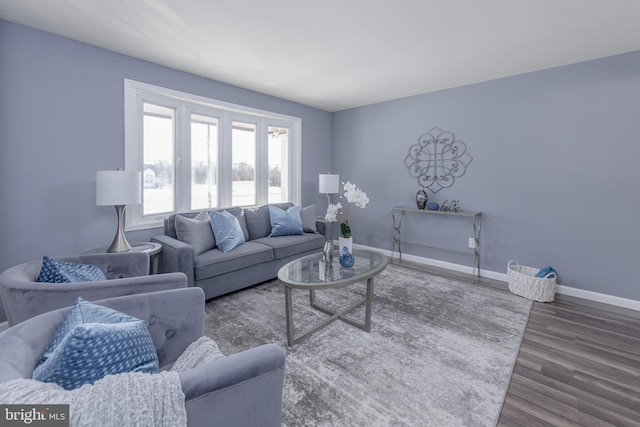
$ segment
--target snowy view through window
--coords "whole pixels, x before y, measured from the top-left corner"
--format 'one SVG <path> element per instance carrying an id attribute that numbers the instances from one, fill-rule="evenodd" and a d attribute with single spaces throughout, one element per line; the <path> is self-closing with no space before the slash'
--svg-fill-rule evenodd
<path id="1" fill-rule="evenodd" d="M 175 109 L 144 103 L 143 142 L 144 169 L 143 174 L 144 187 L 143 192 L 143 215 L 155 215 L 173 212 L 175 208 L 174 176 L 176 168 L 174 131 L 175 121 Z M 191 114 L 190 139 L 190 203 L 191 210 L 195 210 L 218 207 L 219 193 L 219 124 L 217 118 L 203 115 Z M 232 162 L 231 197 L 232 205 L 237 206 L 255 205 L 257 201 L 257 192 L 260 186 L 256 179 L 256 175 L 259 170 L 256 149 L 259 140 L 255 124 L 234 121 L 232 127 L 231 156 Z M 267 199 L 269 203 L 287 201 L 288 190 L 286 187 L 287 177 L 289 128 L 269 126 L 266 151 L 266 169 L 263 173 L 263 179 L 267 182 L 261 186 L 267 191 Z"/>

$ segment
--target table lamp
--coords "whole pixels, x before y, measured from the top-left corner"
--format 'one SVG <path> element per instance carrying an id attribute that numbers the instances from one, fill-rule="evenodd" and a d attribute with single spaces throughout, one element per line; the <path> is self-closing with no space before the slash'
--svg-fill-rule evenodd
<path id="1" fill-rule="evenodd" d="M 335 194 L 339 193 L 339 174 L 319 174 L 319 193 L 327 194 L 328 203 L 331 203 L 330 194 Z"/>
<path id="2" fill-rule="evenodd" d="M 335 194 L 339 193 L 340 183 L 338 174 L 319 174 L 319 193 L 327 194 L 328 205 L 331 205 L 331 194 Z M 326 266 L 331 266 L 333 255 L 332 228 L 332 223 L 329 223 L 329 237 L 326 241 L 323 250 L 323 258 Z"/>
<path id="3" fill-rule="evenodd" d="M 113 171 L 97 171 L 96 180 L 96 206 L 103 206 L 114 205 L 118 219 L 118 224 L 116 234 L 113 241 L 107 250 L 108 253 L 115 253 L 131 251 L 131 247 L 124 234 L 123 225 L 123 217 L 125 208 L 127 204 L 141 204 L 141 173 L 137 171 L 125 171 L 120 169 Z"/>

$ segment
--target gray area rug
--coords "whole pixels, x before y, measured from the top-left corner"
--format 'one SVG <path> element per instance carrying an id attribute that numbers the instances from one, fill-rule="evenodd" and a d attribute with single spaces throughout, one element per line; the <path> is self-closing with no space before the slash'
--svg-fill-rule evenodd
<path id="1" fill-rule="evenodd" d="M 280 344 L 286 351 L 286 371 L 283 401 L 283 426 L 493 426 L 497 422 L 532 304 L 527 300 L 505 291 L 445 278 L 391 264 L 375 280 L 372 325 L 370 334 L 338 320 L 292 347 L 286 347 L 284 289 L 275 280 L 210 301 L 206 306 L 205 333 L 216 341 L 224 354 L 231 354 L 266 343 Z M 293 290 L 294 324 L 298 333 L 327 316 L 309 307 L 308 291 Z M 365 295 L 365 284 L 359 284 L 348 290 L 327 290 L 315 292 L 318 302 L 326 306 L 343 307 Z M 363 308 L 353 313 L 352 318 L 361 322 L 365 313 Z"/>

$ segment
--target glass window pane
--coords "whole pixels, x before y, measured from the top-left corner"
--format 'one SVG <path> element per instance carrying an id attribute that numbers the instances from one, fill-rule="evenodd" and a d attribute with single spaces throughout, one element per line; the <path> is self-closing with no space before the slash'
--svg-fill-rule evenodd
<path id="1" fill-rule="evenodd" d="M 191 114 L 191 210 L 210 208 L 218 206 L 218 119 L 206 116 Z"/>
<path id="2" fill-rule="evenodd" d="M 280 127 L 268 126 L 268 203 L 275 203 L 289 201 L 288 191 L 289 173 L 288 174 L 289 129 L 285 127 Z"/>
<path id="3" fill-rule="evenodd" d="M 143 114 L 143 216 L 172 212 L 174 208 L 173 176 L 174 172 L 174 125 L 175 109 L 144 103 Z"/>
<path id="4" fill-rule="evenodd" d="M 237 122 L 232 122 L 232 205 L 237 206 L 256 205 L 255 167 L 256 169 L 256 125 L 247 123 Z"/>

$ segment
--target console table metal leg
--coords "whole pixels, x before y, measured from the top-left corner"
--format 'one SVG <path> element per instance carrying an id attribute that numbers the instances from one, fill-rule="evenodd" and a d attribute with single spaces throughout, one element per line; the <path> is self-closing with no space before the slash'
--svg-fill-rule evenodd
<path id="1" fill-rule="evenodd" d="M 399 217 L 396 223 L 396 217 L 393 211 L 392 213 L 393 227 L 394 228 L 393 233 L 392 257 L 393 259 L 393 253 L 397 244 L 397 248 L 398 246 L 399 259 L 402 260 L 401 239 L 401 225 L 404 214 L 404 212 L 401 212 Z"/>
<path id="2" fill-rule="evenodd" d="M 481 215 L 476 215 L 473 221 L 474 239 L 475 243 L 474 252 L 473 280 L 474 282 L 480 278 L 480 237 L 481 223 L 482 219 Z"/>

